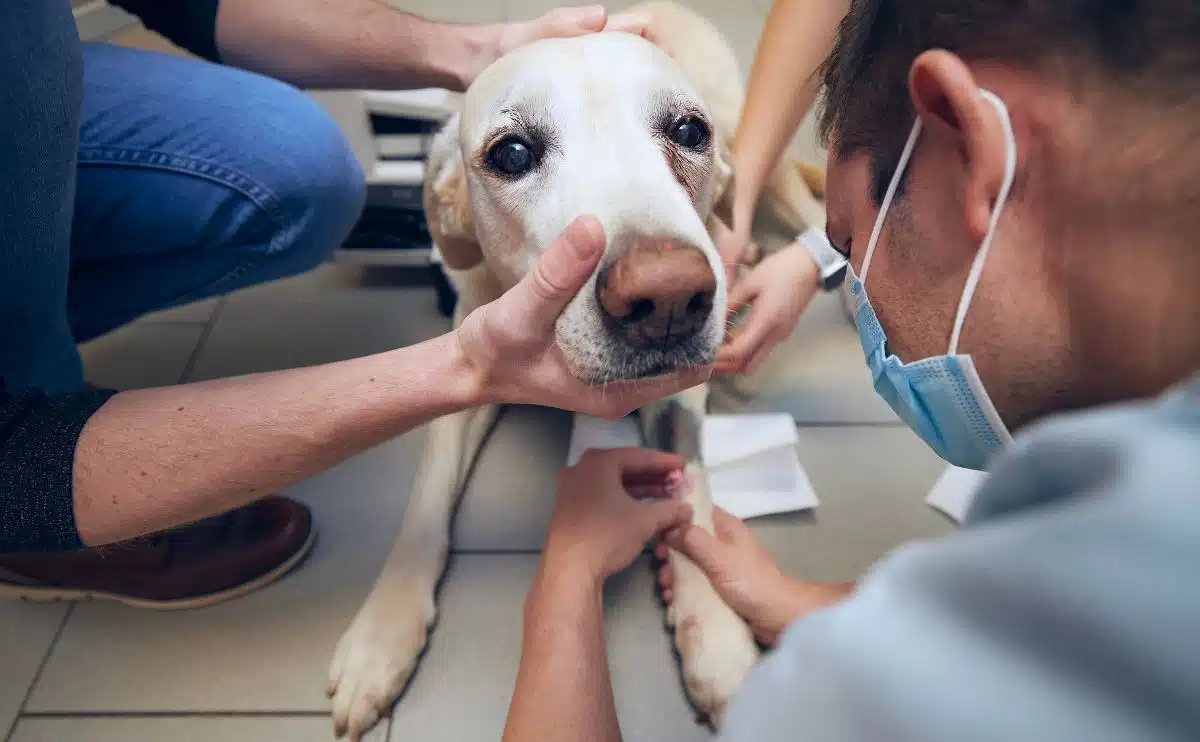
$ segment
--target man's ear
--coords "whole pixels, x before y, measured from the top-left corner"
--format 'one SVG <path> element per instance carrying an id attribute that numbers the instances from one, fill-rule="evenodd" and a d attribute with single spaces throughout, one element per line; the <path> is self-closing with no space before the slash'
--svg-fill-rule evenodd
<path id="1" fill-rule="evenodd" d="M 960 153 L 968 180 L 965 196 L 965 221 L 969 236 L 977 243 L 982 242 L 988 230 L 992 211 L 1005 177 L 1006 142 L 1003 128 L 994 106 L 985 99 L 971 71 L 959 56 L 946 51 L 935 50 L 925 52 L 915 59 L 910 71 L 909 84 L 911 100 L 928 136 L 939 139 Z"/>
<path id="2" fill-rule="evenodd" d="M 462 157 L 458 133 L 458 119 L 456 115 L 435 138 L 427 164 L 423 198 L 427 223 L 430 234 L 446 266 L 455 270 L 467 270 L 480 264 L 484 260 L 476 233 L 467 184 L 465 164 Z"/>

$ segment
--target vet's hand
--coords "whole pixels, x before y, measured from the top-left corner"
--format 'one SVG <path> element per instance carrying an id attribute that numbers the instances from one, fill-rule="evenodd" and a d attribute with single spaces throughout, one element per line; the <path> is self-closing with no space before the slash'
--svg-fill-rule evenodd
<path id="1" fill-rule="evenodd" d="M 545 564 L 554 568 L 571 570 L 587 579 L 601 581 L 630 565 L 653 537 L 666 529 L 686 524 L 691 518 L 691 508 L 679 499 L 668 497 L 668 483 L 684 469 L 685 461 L 677 455 L 642 449 L 628 448 L 602 451 L 588 450 L 576 465 L 561 472 L 558 479 L 558 496 L 545 549 Z"/>
<path id="2" fill-rule="evenodd" d="M 790 335 L 801 314 L 818 291 L 819 271 L 808 250 L 797 242 L 769 256 L 733 285 L 729 295 L 730 316 L 747 306 L 751 307 L 745 323 L 733 331 L 725 344 L 719 349 L 715 370 L 721 373 L 750 374 L 756 371 L 775 346 Z"/>
<path id="3" fill-rule="evenodd" d="M 841 600 L 853 589 L 852 583 L 806 583 L 786 575 L 774 559 L 744 522 L 718 507 L 714 508 L 713 517 L 715 536 L 702 528 L 689 524 L 667 531 L 655 553 L 660 560 L 659 585 L 668 604 L 673 598 L 673 572 L 667 547 L 677 550 L 693 561 L 707 576 L 719 596 L 745 620 L 758 639 L 765 644 L 774 645 L 782 631 L 795 620 L 813 611 Z"/>
<path id="4" fill-rule="evenodd" d="M 478 397 L 482 403 L 525 403 L 556 407 L 616 420 L 639 407 L 706 381 L 712 367 L 698 367 L 657 378 L 590 386 L 575 378 L 554 341 L 554 326 L 558 317 L 587 281 L 604 252 L 605 240 L 600 223 L 591 217 L 580 217 L 567 227 L 523 280 L 503 297 L 469 315 L 457 331 L 458 346 L 479 387 Z"/>
<path id="5" fill-rule="evenodd" d="M 732 287 L 737 280 L 739 267 L 743 261 L 751 243 L 751 236 L 748 230 L 731 228 L 718 218 L 710 221 L 710 232 L 721 260 L 725 268 L 728 285 Z"/>

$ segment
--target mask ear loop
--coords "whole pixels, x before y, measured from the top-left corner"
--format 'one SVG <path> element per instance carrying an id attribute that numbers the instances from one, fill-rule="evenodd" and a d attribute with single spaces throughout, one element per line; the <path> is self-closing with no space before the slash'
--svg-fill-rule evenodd
<path id="1" fill-rule="evenodd" d="M 1005 173 L 989 222 L 988 231 L 975 257 L 968 275 L 957 312 L 947 355 L 956 355 L 959 341 L 966 314 L 975 293 L 986 258 L 993 240 L 998 222 L 1015 177 L 1016 161 L 1016 148 L 1015 135 L 1009 114 L 1005 105 L 999 97 L 987 90 L 981 90 L 981 94 L 997 109 L 1005 137 L 1006 156 Z"/>
<path id="2" fill-rule="evenodd" d="M 888 212 L 905 170 L 912 155 L 922 127 L 922 121 L 918 117 L 914 123 L 893 175 L 880 206 L 880 210 L 872 231 L 862 265 L 859 281 L 865 287 L 869 267 Z"/>

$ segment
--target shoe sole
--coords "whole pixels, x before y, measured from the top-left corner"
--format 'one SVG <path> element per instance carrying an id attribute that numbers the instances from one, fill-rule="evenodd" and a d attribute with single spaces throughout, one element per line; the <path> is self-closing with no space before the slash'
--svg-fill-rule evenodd
<path id="1" fill-rule="evenodd" d="M 299 549 L 276 567 L 249 581 L 217 592 L 199 596 L 173 600 L 159 601 L 94 590 L 19 585 L 0 582 L 0 599 L 13 599 L 37 603 L 79 602 L 100 601 L 115 602 L 141 609 L 160 611 L 178 611 L 204 608 L 241 597 L 265 587 L 279 580 L 300 565 L 310 554 L 316 542 L 316 532 L 314 528 Z"/>

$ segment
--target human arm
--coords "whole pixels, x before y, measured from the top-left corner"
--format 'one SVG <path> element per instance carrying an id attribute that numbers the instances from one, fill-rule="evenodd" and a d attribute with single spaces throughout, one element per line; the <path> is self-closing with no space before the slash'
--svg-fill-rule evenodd
<path id="1" fill-rule="evenodd" d="M 606 14 L 601 6 L 557 9 L 529 22 L 478 24 L 455 24 L 433 21 L 394 8 L 379 0 L 114 0 L 116 4 L 139 16 L 147 26 L 200 56 L 270 75 L 302 87 L 321 88 L 392 89 L 435 87 L 464 90 L 481 70 L 508 50 L 543 37 L 580 35 L 605 28 Z"/>
<path id="2" fill-rule="evenodd" d="M 718 351 L 716 370 L 721 373 L 754 373 L 776 345 L 789 337 L 800 317 L 819 289 L 832 290 L 844 280 L 848 265 L 847 259 L 830 244 L 823 230 L 815 227 L 808 230 L 786 247 L 767 257 L 731 288 L 728 304 L 731 317 L 749 307 L 745 321 L 733 331 Z"/>
<path id="3" fill-rule="evenodd" d="M 31 392 L 0 400 L 0 461 L 6 463 L 0 481 L 3 533 L 0 552 L 20 550 L 60 550 L 120 541 L 194 521 L 238 507 L 316 473 L 372 445 L 418 425 L 439 414 L 468 405 L 480 392 L 452 334 L 419 345 L 341 363 L 120 393 L 91 391 L 51 398 Z"/>
<path id="4" fill-rule="evenodd" d="M 588 451 L 577 465 L 559 475 L 559 493 L 540 570 L 526 601 L 522 658 L 502 742 L 619 742 L 622 734 L 617 720 L 603 634 L 602 589 L 605 578 L 629 565 L 656 533 L 689 520 L 690 508 L 679 500 L 663 499 L 667 478 L 686 464 L 677 455 L 635 449 Z M 657 499 L 638 503 L 630 493 Z"/>
<path id="5" fill-rule="evenodd" d="M 672 600 L 673 576 L 667 547 L 677 550 L 694 562 L 706 575 L 720 597 L 747 622 L 757 639 L 767 645 L 773 646 L 785 628 L 799 618 L 812 612 L 839 602 L 853 591 L 854 583 L 818 583 L 802 581 L 786 574 L 744 522 L 718 507 L 713 512 L 714 534 L 689 524 L 667 532 L 655 553 L 660 562 L 659 585 L 668 604 Z"/>
<path id="6" fill-rule="evenodd" d="M 496 301 L 470 314 L 456 331 L 419 345 L 333 364 L 97 397 L 90 392 L 58 399 L 33 396 L 20 405 L 0 405 L 0 508 L 0 553 L 10 550 L 62 549 L 120 541 L 200 519 L 246 504 L 447 412 L 488 403 L 535 403 L 616 418 L 643 404 L 702 382 L 709 369 L 699 368 L 653 380 L 590 387 L 574 378 L 553 341 L 555 319 L 590 276 L 604 250 L 604 235 L 596 220 L 584 217 L 570 225 L 520 284 Z M 31 487 L 40 493 L 32 505 L 24 496 Z"/>
<path id="7" fill-rule="evenodd" d="M 725 262 L 737 262 L 749 241 L 751 225 L 760 194 L 805 115 L 812 106 L 819 89 L 816 72 L 832 50 L 837 26 L 849 9 L 849 0 L 775 0 L 766 21 L 751 70 L 746 97 L 732 149 L 734 180 L 731 233 L 721 246 Z"/>

